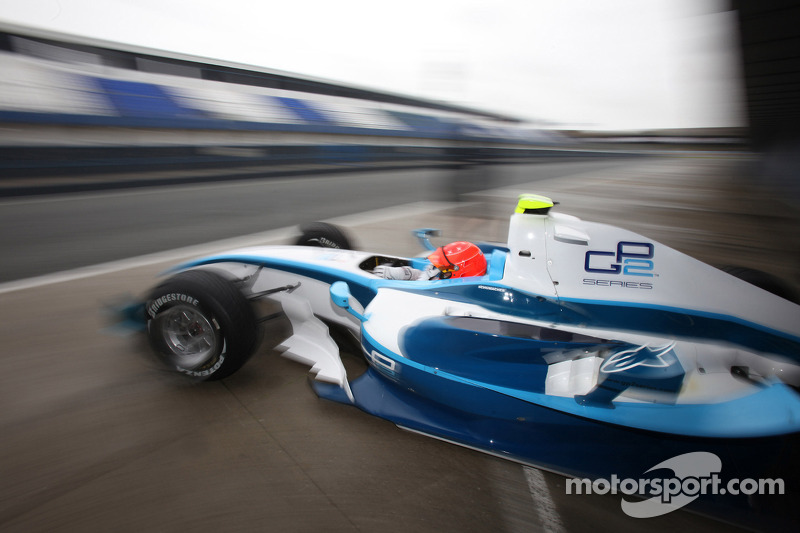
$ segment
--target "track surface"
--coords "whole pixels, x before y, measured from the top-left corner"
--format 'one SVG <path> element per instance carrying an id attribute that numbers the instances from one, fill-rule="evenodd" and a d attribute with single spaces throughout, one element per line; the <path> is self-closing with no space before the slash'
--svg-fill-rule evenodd
<path id="1" fill-rule="evenodd" d="M 352 408 L 317 399 L 307 385 L 307 368 L 281 358 L 269 348 L 280 337 L 280 328 L 240 372 L 221 383 L 192 385 L 151 365 L 136 340 L 110 331 L 101 307 L 122 293 L 139 293 L 152 285 L 154 276 L 183 255 L 197 255 L 214 247 L 209 246 L 84 271 L 0 286 L 0 330 L 3 370 L 0 382 L 0 530 L 7 531 L 454 531 L 676 531 L 730 531 L 732 527 L 682 511 L 643 521 L 622 514 L 619 496 L 566 496 L 564 478 L 406 432 Z M 423 198 L 439 177 L 406 175 L 379 176 L 380 187 L 364 176 L 244 184 L 232 187 L 207 186 L 3 202 L 3 225 L 13 220 L 16 230 L 3 232 L 4 263 L 39 265 L 39 273 L 117 259 L 177 246 L 372 209 L 377 211 L 336 220 L 350 229 L 363 248 L 405 254 L 417 250 L 407 231 L 418 226 L 441 227 L 449 238 L 504 239 L 505 219 L 516 192 L 536 190 L 562 200 L 562 210 L 597 220 L 615 221 L 687 250 L 702 248 L 710 259 L 742 256 L 751 263 L 764 256 L 775 271 L 797 273 L 794 252 L 764 238 L 752 257 L 748 230 L 725 223 L 728 213 L 714 210 L 720 195 L 707 162 L 666 160 L 552 168 L 533 188 L 514 186 L 474 196 L 482 213 L 500 211 L 504 218 L 474 218 L 475 205 L 418 204 L 387 208 Z M 503 169 L 494 185 L 521 183 L 544 167 Z M 280 230 L 229 243 L 287 242 L 293 231 Z M 781 234 L 788 219 L 774 211 L 765 229 Z M 748 245 L 735 247 L 727 232 Z M 763 515 L 757 525 L 769 526 L 771 517 Z M 48 227 L 59 230 L 48 239 Z"/>

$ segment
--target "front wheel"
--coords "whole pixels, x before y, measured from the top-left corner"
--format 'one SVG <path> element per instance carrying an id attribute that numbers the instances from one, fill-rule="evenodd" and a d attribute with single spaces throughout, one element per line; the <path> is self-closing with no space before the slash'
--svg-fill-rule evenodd
<path id="1" fill-rule="evenodd" d="M 196 379 L 210 381 L 224 378 L 235 372 L 246 362 L 256 349 L 258 337 L 257 321 L 250 303 L 231 282 L 214 273 L 200 270 L 190 270 L 179 273 L 153 289 L 147 302 L 147 328 L 150 345 L 161 360 L 171 368 Z"/>

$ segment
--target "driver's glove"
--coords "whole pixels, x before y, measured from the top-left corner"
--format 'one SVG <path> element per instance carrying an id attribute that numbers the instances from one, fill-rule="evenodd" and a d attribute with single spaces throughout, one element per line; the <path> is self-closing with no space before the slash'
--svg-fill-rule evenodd
<path id="1" fill-rule="evenodd" d="M 374 274 L 385 279 L 394 280 L 412 280 L 419 279 L 420 271 L 407 266 L 393 267 L 385 265 L 379 265 L 372 271 Z"/>

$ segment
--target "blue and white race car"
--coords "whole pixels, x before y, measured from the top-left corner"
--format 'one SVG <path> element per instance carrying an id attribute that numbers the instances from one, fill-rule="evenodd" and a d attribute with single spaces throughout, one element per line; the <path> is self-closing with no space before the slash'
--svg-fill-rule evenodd
<path id="1" fill-rule="evenodd" d="M 265 298 L 280 304 L 293 332 L 279 347 L 284 355 L 311 366 L 314 390 L 321 397 L 347 403 L 410 430 L 522 462 L 573 475 L 602 474 L 601 460 L 617 473 L 626 454 L 644 455 L 642 465 L 665 455 L 646 457 L 655 447 L 667 445 L 670 453 L 695 450 L 698 442 L 718 452 L 761 446 L 764 454 L 783 437 L 800 433 L 800 305 L 636 233 L 551 211 L 555 203 L 542 196 L 522 195 L 511 218 L 507 244 L 479 244 L 488 264 L 482 276 L 414 281 L 387 280 L 372 273 L 378 265 L 407 266 L 422 271 L 430 266 L 426 257 L 396 257 L 346 249 L 339 229 L 317 223 L 306 236 L 305 245 L 254 247 L 206 257 L 181 265 L 150 293 L 144 306 L 147 333 L 154 351 L 171 367 L 196 379 L 211 380 L 228 376 L 242 366 L 258 346 L 260 321 L 255 302 Z M 359 376 L 349 376 L 329 329 L 333 325 L 345 327 L 359 340 L 368 369 Z"/>

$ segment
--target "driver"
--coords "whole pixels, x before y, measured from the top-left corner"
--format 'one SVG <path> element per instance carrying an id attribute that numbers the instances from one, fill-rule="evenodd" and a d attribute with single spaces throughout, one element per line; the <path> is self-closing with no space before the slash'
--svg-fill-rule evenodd
<path id="1" fill-rule="evenodd" d="M 428 280 L 457 278 L 475 276 L 483 276 L 486 272 L 487 262 L 481 250 L 475 244 L 464 241 L 457 241 L 438 248 L 427 259 L 432 263 L 424 270 L 415 269 L 409 266 L 393 267 L 385 265 L 379 265 L 373 270 L 374 274 L 385 279 L 398 280 Z"/>

